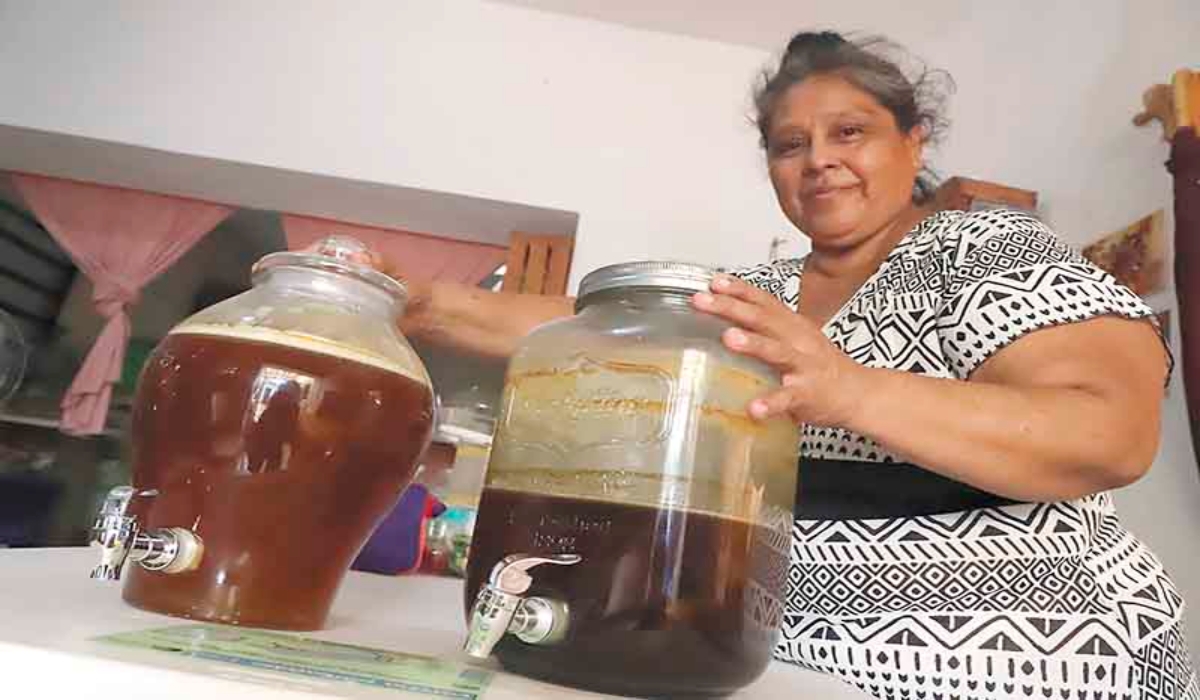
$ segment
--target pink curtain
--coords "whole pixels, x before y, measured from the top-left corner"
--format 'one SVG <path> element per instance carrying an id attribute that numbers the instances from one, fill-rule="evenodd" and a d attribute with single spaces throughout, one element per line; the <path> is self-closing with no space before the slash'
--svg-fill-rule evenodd
<path id="1" fill-rule="evenodd" d="M 16 187 L 39 220 L 92 282 L 94 307 L 107 321 L 62 401 L 62 431 L 85 436 L 103 431 L 111 398 L 112 385 L 119 380 L 130 331 L 129 309 L 137 302 L 141 288 L 166 269 L 233 211 L 230 207 L 151 193 L 26 174 L 13 174 Z"/>
<path id="2" fill-rule="evenodd" d="M 369 246 L 384 257 L 401 276 L 426 281 L 453 281 L 473 285 L 483 280 L 506 260 L 507 249 L 500 246 L 449 239 L 392 229 L 371 227 L 330 220 L 292 215 L 283 215 L 283 223 L 289 248 L 294 250 L 305 247 L 319 239 L 335 233 L 353 236 Z"/>

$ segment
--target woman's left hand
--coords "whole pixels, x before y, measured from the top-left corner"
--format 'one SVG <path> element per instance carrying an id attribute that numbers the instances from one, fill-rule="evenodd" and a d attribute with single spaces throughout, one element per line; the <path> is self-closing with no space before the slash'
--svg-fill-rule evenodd
<path id="1" fill-rule="evenodd" d="M 711 284 L 712 294 L 697 294 L 692 301 L 698 310 L 721 317 L 736 326 L 723 333 L 723 342 L 730 350 L 761 360 L 781 373 L 781 388 L 751 401 L 748 411 L 753 418 L 763 420 L 780 415 L 788 415 L 796 424 L 807 423 L 830 427 L 844 427 L 855 413 L 869 390 L 870 370 L 853 361 L 832 344 L 812 322 L 791 310 L 772 295 L 739 279 L 719 274 Z"/>

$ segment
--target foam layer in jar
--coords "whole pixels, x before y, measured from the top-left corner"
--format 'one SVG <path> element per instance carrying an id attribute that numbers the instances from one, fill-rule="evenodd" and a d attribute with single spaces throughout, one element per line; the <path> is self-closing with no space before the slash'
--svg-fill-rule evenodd
<path id="1" fill-rule="evenodd" d="M 170 335 L 204 335 L 256 343 L 277 345 L 328 356 L 373 367 L 385 371 L 397 374 L 422 384 L 427 384 L 426 380 L 394 361 L 380 355 L 322 337 L 297 331 L 287 331 L 259 326 L 215 324 L 184 324 L 172 330 Z"/>

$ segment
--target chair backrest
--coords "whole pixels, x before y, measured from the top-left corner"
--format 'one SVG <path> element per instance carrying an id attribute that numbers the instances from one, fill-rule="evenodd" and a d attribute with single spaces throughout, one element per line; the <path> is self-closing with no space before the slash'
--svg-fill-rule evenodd
<path id="1" fill-rule="evenodd" d="M 1037 208 L 1037 192 L 980 180 L 962 177 L 954 177 L 945 181 L 937 190 L 934 200 L 934 207 L 939 210 L 951 209 L 969 211 L 974 209 L 1001 206 L 1035 212 Z"/>
<path id="2" fill-rule="evenodd" d="M 533 234 L 514 232 L 511 237 L 505 274 L 501 287 L 502 291 L 559 296 L 566 294 L 574 243 L 574 236 L 551 234 Z"/>

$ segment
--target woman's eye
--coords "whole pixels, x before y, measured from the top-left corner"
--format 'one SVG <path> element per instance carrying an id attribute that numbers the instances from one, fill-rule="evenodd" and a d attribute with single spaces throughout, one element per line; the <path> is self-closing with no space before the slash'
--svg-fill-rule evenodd
<path id="1" fill-rule="evenodd" d="M 771 151 L 776 155 L 784 155 L 792 153 L 804 148 L 806 144 L 805 138 L 798 136 L 793 136 L 776 140 L 772 145 Z"/>
<path id="2" fill-rule="evenodd" d="M 849 140 L 854 139 L 860 136 L 864 133 L 864 129 L 860 126 L 856 125 L 846 125 L 838 128 L 838 133 L 839 137 L 845 140 Z"/>

